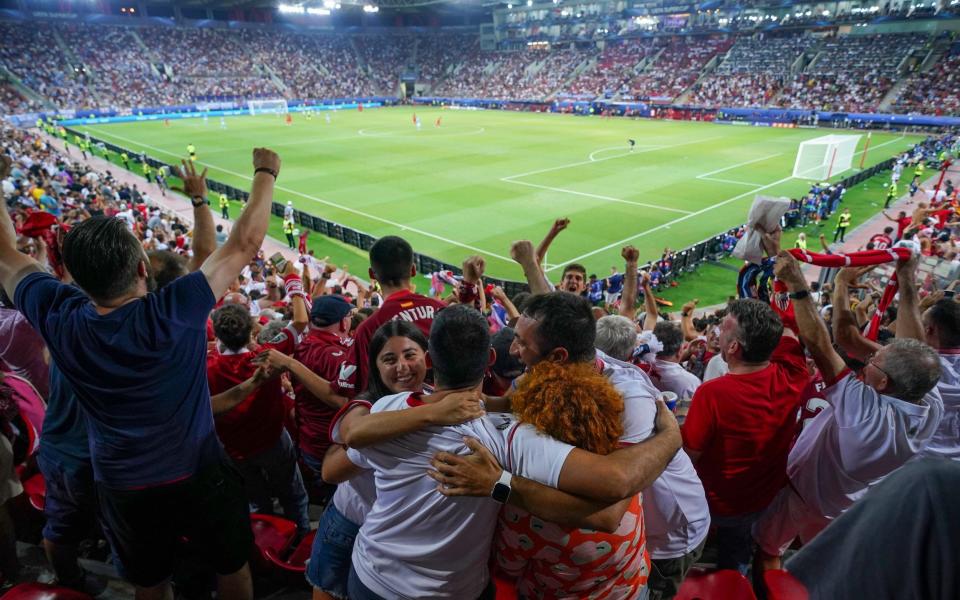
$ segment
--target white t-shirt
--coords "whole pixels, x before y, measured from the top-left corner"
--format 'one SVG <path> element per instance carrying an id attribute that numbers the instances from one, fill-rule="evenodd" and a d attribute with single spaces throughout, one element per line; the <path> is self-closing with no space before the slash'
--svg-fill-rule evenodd
<path id="1" fill-rule="evenodd" d="M 333 496 L 332 501 L 336 509 L 347 519 L 356 525 L 362 525 L 376 498 L 376 487 L 373 470 L 364 470 L 363 472 L 342 483 L 338 484 Z M 331 424 L 330 431 L 331 441 L 336 444 L 345 444 L 341 434 L 340 425 L 343 415 L 338 414 L 338 418 Z"/>
<path id="2" fill-rule="evenodd" d="M 699 378 L 682 367 L 679 363 L 656 359 L 654 364 L 655 375 L 650 378 L 654 386 L 660 391 L 670 391 L 675 393 L 679 399 L 687 399 L 691 398 L 701 383 Z"/>
<path id="3" fill-rule="evenodd" d="M 827 389 L 824 396 L 829 404 L 802 430 L 788 458 L 787 472 L 794 487 L 806 504 L 827 518 L 835 518 L 866 493 L 868 487 L 903 465 L 921 451 L 936 432 L 943 410 L 943 404 L 936 389 L 927 394 L 918 405 L 881 394 L 855 377 L 852 373 L 848 373 Z"/>
<path id="4" fill-rule="evenodd" d="M 482 593 L 489 579 L 487 566 L 493 534 L 501 505 L 490 498 L 474 497 L 445 497 L 436 490 L 436 482 L 426 475 L 432 455 L 441 451 L 462 454 L 471 452 L 462 441 L 465 436 L 476 437 L 512 473 L 555 487 L 567 456 L 573 447 L 539 433 L 531 426 L 518 424 L 511 415 L 497 413 L 456 426 L 426 428 L 362 450 L 348 450 L 348 458 L 357 465 L 375 471 L 376 499 L 361 528 L 354 547 L 352 564 L 363 584 L 383 598 L 436 598 L 473 599 Z M 417 396 L 404 393 L 382 398 L 372 408 L 373 413 L 406 409 L 419 404 Z"/>
<path id="5" fill-rule="evenodd" d="M 693 550 L 706 538 L 710 524 L 710 516 L 703 486 L 687 454 L 681 451 L 675 454 L 665 470 L 643 494 L 643 508 L 645 520 L 648 552 L 653 559 L 677 558 Z M 624 432 L 620 442 L 630 444 L 641 442 L 653 435 L 656 416 L 656 398 L 659 391 L 643 371 L 633 365 L 615 360 L 597 350 L 597 355 L 603 364 L 603 373 L 624 397 Z"/>
<path id="6" fill-rule="evenodd" d="M 937 429 L 926 448 L 921 452 L 921 456 L 938 456 L 960 461 L 960 352 L 952 351 L 940 352 L 941 374 L 937 387 L 943 403 L 943 416 Z"/>
<path id="7" fill-rule="evenodd" d="M 706 367 L 704 374 L 703 382 L 706 382 L 724 375 L 729 372 L 729 367 L 720 354 L 717 354 L 711 358 Z"/>

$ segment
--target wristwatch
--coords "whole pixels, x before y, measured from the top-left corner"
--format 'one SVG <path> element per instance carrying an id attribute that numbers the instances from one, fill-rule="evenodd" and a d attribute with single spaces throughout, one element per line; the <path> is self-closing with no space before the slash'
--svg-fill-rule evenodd
<path id="1" fill-rule="evenodd" d="M 499 503 L 503 504 L 507 502 L 511 491 L 512 474 L 504 470 L 503 470 L 491 493 L 492 498 Z"/>
<path id="2" fill-rule="evenodd" d="M 202 206 L 205 204 L 209 205 L 209 199 L 199 196 L 195 196 L 191 198 L 191 203 L 194 208 L 197 208 Z"/>
<path id="3" fill-rule="evenodd" d="M 810 294 L 809 290 L 805 289 L 796 292 L 792 292 L 788 294 L 789 298 L 793 300 L 798 300 L 802 299 L 807 298 Z"/>

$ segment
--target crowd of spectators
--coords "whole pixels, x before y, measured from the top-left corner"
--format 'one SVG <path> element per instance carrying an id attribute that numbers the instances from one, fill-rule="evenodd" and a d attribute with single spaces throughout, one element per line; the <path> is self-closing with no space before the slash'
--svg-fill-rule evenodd
<path id="1" fill-rule="evenodd" d="M 30 27 L 0 21 L 0 33 L 7 39 L 0 51 L 0 64 L 52 107 L 64 109 L 111 109 L 126 111 L 146 106 L 179 105 L 214 99 L 276 98 L 315 100 L 397 93 L 403 72 L 417 73 L 432 95 L 539 101 L 555 96 L 591 99 L 600 97 L 670 102 L 690 89 L 689 104 L 697 106 L 761 106 L 855 112 L 873 112 L 898 79 L 921 62 L 929 37 L 921 34 L 846 35 L 823 39 L 809 35 L 769 36 L 697 35 L 669 38 L 635 38 L 606 42 L 602 51 L 558 44 L 549 50 L 481 51 L 478 36 L 457 32 L 331 35 L 258 28 L 227 29 L 147 26 L 133 27 L 78 23 L 36 23 Z M 928 72 L 912 74 L 891 109 L 895 112 L 931 112 L 949 115 L 959 109 L 954 83 L 957 52 L 955 48 Z M 21 112 L 41 107 L 7 87 L 0 100 L 6 111 Z M 705 66 L 718 55 L 724 59 L 704 78 Z M 185 59 L 181 48 L 193 49 Z"/>
<path id="2" fill-rule="evenodd" d="M 960 533 L 948 502 L 934 502 L 941 477 L 956 479 L 960 452 L 960 305 L 943 281 L 918 271 L 920 253 L 957 262 L 958 189 L 916 189 L 926 200 L 872 240 L 865 252 L 782 250 L 780 226 L 756 231 L 760 253 L 742 269 L 727 306 L 699 311 L 693 299 L 671 315 L 657 302 L 656 287 L 677 257 L 668 248 L 656 264 L 641 269 L 637 248 L 622 248 L 623 263 L 601 279 L 572 263 L 552 282 L 543 269 L 544 255 L 571 222 L 559 218 L 540 243 L 520 239 L 506 251 L 523 270 L 529 291 L 511 297 L 486 282 L 483 256 L 466 258 L 461 275 L 430 273 L 429 296 L 415 293 L 413 248 L 399 236 L 382 236 L 369 249 L 371 285 L 341 273 L 301 247 L 297 257 L 267 259 L 262 251 L 281 159 L 269 149 L 254 149 L 250 199 L 229 232 L 215 230 L 204 177 L 187 160 L 178 174 L 194 208 L 190 226 L 142 192 L 61 152 L 40 134 L 6 128 L 0 174 L 5 203 L 0 222 L 0 493 L 0 572 L 8 586 L 22 579 L 9 512 L 24 480 L 40 476 L 46 482 L 44 548 L 60 585 L 96 593 L 105 583 L 77 565 L 77 543 L 103 534 L 122 574 L 144 599 L 169 597 L 179 558 L 193 552 L 219 598 L 253 599 L 251 514 L 281 511 L 296 541 L 308 540 L 307 580 L 319 598 L 493 598 L 494 577 L 524 597 L 674 597 L 697 562 L 750 574 L 758 588 L 797 539 L 802 546 L 783 572 L 816 597 L 839 598 L 837 589 L 856 589 L 878 599 L 921 586 L 927 599 L 951 598 Z M 895 552 L 872 553 L 869 568 L 836 568 L 860 562 L 863 549 L 880 544 L 888 529 L 856 527 L 895 510 L 882 490 L 888 475 L 923 487 L 895 520 L 905 531 Z M 959 148 L 955 137 L 931 137 L 900 158 L 903 166 L 938 165 Z M 827 286 L 812 286 L 797 260 L 843 266 Z M 810 190 L 833 211 L 843 203 L 842 189 Z M 309 502 L 324 510 L 314 534 Z M 857 552 L 836 540 L 855 530 Z M 892 304 L 878 286 L 900 286 Z"/>
<path id="3" fill-rule="evenodd" d="M 952 115 L 960 112 L 960 77 L 957 72 L 960 67 L 960 43 L 953 43 L 947 53 L 927 72 L 918 72 L 911 75 L 896 99 L 892 107 L 897 113 L 914 114 Z"/>
<path id="4" fill-rule="evenodd" d="M 653 64 L 630 82 L 630 94 L 634 99 L 643 100 L 653 99 L 673 101 L 697 80 L 706 64 L 715 56 L 726 52 L 732 42 L 722 37 L 691 38 L 674 42 L 667 46 Z"/>

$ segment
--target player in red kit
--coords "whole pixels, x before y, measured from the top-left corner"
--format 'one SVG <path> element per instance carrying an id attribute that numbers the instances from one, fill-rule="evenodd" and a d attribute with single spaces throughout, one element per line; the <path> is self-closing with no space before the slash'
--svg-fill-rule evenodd
<path id="1" fill-rule="evenodd" d="M 442 125 L 441 124 L 442 117 L 438 117 L 435 122 L 435 127 L 439 127 L 438 128 Z"/>
<path id="2" fill-rule="evenodd" d="M 374 333 L 382 324 L 395 319 L 401 319 L 413 323 L 427 335 L 437 312 L 446 306 L 443 302 L 412 292 L 410 281 L 416 274 L 413 258 L 413 249 L 407 241 L 397 236 L 386 236 L 376 241 L 369 251 L 370 262 L 369 277 L 381 285 L 385 299 L 380 308 L 357 328 L 354 339 L 354 363 L 357 367 L 357 392 L 365 391 L 368 374 L 368 345 Z"/>
<path id="3" fill-rule="evenodd" d="M 293 125 L 292 124 L 292 115 L 291 115 L 288 113 L 285 117 L 285 122 L 287 126 Z"/>

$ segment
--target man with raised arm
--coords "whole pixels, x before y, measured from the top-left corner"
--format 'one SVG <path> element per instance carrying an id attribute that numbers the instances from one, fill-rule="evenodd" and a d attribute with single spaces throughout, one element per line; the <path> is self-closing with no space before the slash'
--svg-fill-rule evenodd
<path id="1" fill-rule="evenodd" d="M 849 370 L 833 346 L 827 328 L 814 303 L 798 262 L 787 252 L 777 254 L 775 276 L 786 285 L 792 301 L 799 334 L 827 385 L 824 396 L 828 405 L 803 428 L 789 454 L 787 469 L 789 480 L 753 528 L 753 535 L 761 549 L 764 568 L 779 568 L 779 557 L 798 535 L 805 544 L 867 492 L 868 488 L 921 452 L 936 432 L 944 408 L 936 388 L 941 370 L 937 352 L 913 336 L 920 335 L 919 321 L 901 308 L 902 322 L 898 322 L 898 338 L 883 348 L 874 344 L 859 378 Z M 851 355 L 862 355 L 862 346 L 854 349 L 839 331 L 845 327 L 843 313 L 849 311 L 848 285 L 857 278 L 858 271 L 845 269 L 835 280 L 834 319 L 837 342 Z M 916 257 L 898 263 L 898 279 L 908 287 L 900 292 L 902 300 L 913 293 L 910 282 L 915 280 Z"/>
<path id="2" fill-rule="evenodd" d="M 121 220 L 98 216 L 76 225 L 64 239 L 63 261 L 78 287 L 64 285 L 46 273 L 41 265 L 17 251 L 14 227 L 6 211 L 0 211 L 0 284 L 46 341 L 51 355 L 74 391 L 87 416 L 98 499 L 110 542 L 127 578 L 135 585 L 138 600 L 173 598 L 170 582 L 182 534 L 214 562 L 220 597 L 242 600 L 253 597 L 247 554 L 251 540 L 248 511 L 238 474 L 228 464 L 215 433 L 206 376 L 206 323 L 212 308 L 264 241 L 280 159 L 273 151 L 258 148 L 253 151 L 253 179 L 250 200 L 225 244 L 213 252 L 197 272 L 179 278 L 155 294 L 149 261 L 140 243 Z M 198 175 L 192 163 L 184 165 L 184 189 L 194 205 L 206 202 L 206 171 Z"/>

